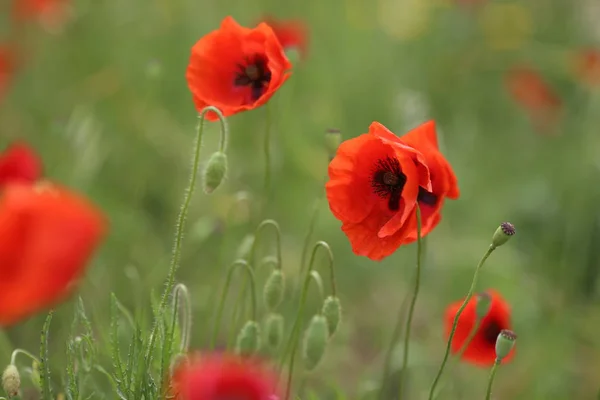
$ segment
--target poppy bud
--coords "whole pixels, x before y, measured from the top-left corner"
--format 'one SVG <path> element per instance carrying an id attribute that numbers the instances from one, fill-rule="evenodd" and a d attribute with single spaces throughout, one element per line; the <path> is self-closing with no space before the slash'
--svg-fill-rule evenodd
<path id="1" fill-rule="evenodd" d="M 240 244 L 237 249 L 237 258 L 240 259 L 245 259 L 248 257 L 254 243 L 255 237 L 253 234 L 247 234 L 242 240 Z"/>
<path id="2" fill-rule="evenodd" d="M 265 323 L 265 330 L 266 342 L 268 347 L 273 350 L 277 350 L 281 343 L 284 333 L 284 317 L 279 314 L 274 314 L 272 313 L 267 316 Z"/>
<path id="3" fill-rule="evenodd" d="M 227 157 L 225 153 L 220 151 L 216 151 L 218 152 L 213 153 L 207 163 L 206 168 L 204 172 L 204 189 L 205 193 L 209 194 L 213 192 L 221 183 L 224 179 L 227 171 Z"/>
<path id="4" fill-rule="evenodd" d="M 515 228 L 511 223 L 507 222 L 503 222 L 497 229 L 494 234 L 492 240 L 492 245 L 494 248 L 500 246 L 504 244 L 516 233 Z"/>
<path id="5" fill-rule="evenodd" d="M 283 272 L 279 269 L 274 269 L 265 284 L 263 291 L 263 295 L 265 304 L 268 310 L 275 310 L 280 303 L 282 302 L 284 294 L 285 288 L 285 282 Z"/>
<path id="6" fill-rule="evenodd" d="M 244 326 L 240 332 L 237 338 L 236 347 L 236 353 L 241 356 L 250 356 L 256 353 L 260 347 L 260 328 L 257 322 L 253 321 L 248 321 Z"/>
<path id="7" fill-rule="evenodd" d="M 21 382 L 20 375 L 16 366 L 12 364 L 5 369 L 2 375 L 2 386 L 8 397 L 12 397 L 17 396 L 19 391 Z"/>
<path id="8" fill-rule="evenodd" d="M 41 384 L 40 367 L 39 363 L 37 361 L 33 361 L 32 365 L 31 378 L 32 383 L 39 391 L 41 388 Z"/>
<path id="9" fill-rule="evenodd" d="M 314 369 L 322 359 L 326 349 L 329 334 L 326 317 L 320 315 L 315 315 L 312 319 L 306 331 L 304 339 L 303 357 L 305 369 L 310 371 Z"/>
<path id="10" fill-rule="evenodd" d="M 476 317 L 480 320 L 484 318 L 488 313 L 490 309 L 492 299 L 489 293 L 485 292 L 482 292 L 476 295 Z"/>
<path id="11" fill-rule="evenodd" d="M 341 305 L 339 298 L 332 296 L 328 296 L 325 301 L 322 308 L 322 314 L 326 319 L 328 327 L 329 337 L 331 337 L 336 332 L 340 322 L 342 314 Z"/>
<path id="12" fill-rule="evenodd" d="M 325 144 L 328 154 L 330 161 L 335 157 L 337 150 L 342 141 L 342 137 L 341 132 L 337 129 L 328 129 L 325 134 Z"/>
<path id="13" fill-rule="evenodd" d="M 513 347 L 517 337 L 515 333 L 507 329 L 501 331 L 497 338 L 496 342 L 495 347 L 497 362 L 500 361 L 504 358 L 509 354 Z"/>

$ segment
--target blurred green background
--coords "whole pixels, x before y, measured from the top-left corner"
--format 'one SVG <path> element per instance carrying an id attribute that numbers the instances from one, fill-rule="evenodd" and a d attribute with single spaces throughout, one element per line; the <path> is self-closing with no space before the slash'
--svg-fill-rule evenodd
<path id="1" fill-rule="evenodd" d="M 310 54 L 269 104 L 273 118 L 273 193 L 265 200 L 262 193 L 265 108 L 230 117 L 229 180 L 210 197 L 198 191 L 191 206 L 181 268 L 176 278 L 190 287 L 194 312 L 193 348 L 206 347 L 217 293 L 222 286 L 226 265 L 235 259 L 244 237 L 264 218 L 274 218 L 282 228 L 284 267 L 292 288 L 296 286 L 302 248 L 313 206 L 321 194 L 328 163 L 323 134 L 329 128 L 339 128 L 347 139 L 365 132 L 375 119 L 400 135 L 426 119 L 436 119 L 444 152 L 458 175 L 461 198 L 445 204 L 442 223 L 426 240 L 426 257 L 411 346 L 409 399 L 424 399 L 444 353 L 443 316 L 446 305 L 466 295 L 475 266 L 499 223 L 507 219 L 517 227 L 517 236 L 491 256 L 480 278 L 480 289 L 497 288 L 513 307 L 513 330 L 519 335 L 516 358 L 499 370 L 493 395 L 497 399 L 594 399 L 600 387 L 600 305 L 598 292 L 600 192 L 600 98 L 597 89 L 582 83 L 568 68 L 569 55 L 579 47 L 596 44 L 600 38 L 594 31 L 593 1 L 535 0 L 522 1 L 350 0 L 343 1 L 207 0 L 78 0 L 71 3 L 69 18 L 59 30 L 30 22 L 17 37 L 25 59 L 0 107 L 0 145 L 24 137 L 42 154 L 46 175 L 88 194 L 110 216 L 111 232 L 79 290 L 98 332 L 98 341 L 105 341 L 111 291 L 137 315 L 149 315 L 151 291 L 159 292 L 167 273 L 176 217 L 187 181 L 197 117 L 184 76 L 192 44 L 230 15 L 250 27 L 264 15 L 305 20 L 311 33 Z M 401 302 L 413 285 L 416 245 L 406 246 L 379 264 L 355 255 L 325 201 L 318 202 L 319 216 L 312 241 L 326 240 L 334 251 L 339 293 L 344 307 L 344 322 L 318 371 L 307 375 L 306 385 L 327 400 L 336 386 L 354 400 L 378 383 L 384 356 Z M 508 68 L 525 62 L 535 66 L 563 100 L 563 113 L 553 136 L 537 133 L 523 109 L 510 98 L 503 79 Z M 466 365 L 446 372 L 446 379 L 453 383 L 441 398 L 483 399 L 488 371 Z M 58 307 L 51 327 L 50 360 L 55 375 L 64 372 L 64 342 L 73 317 L 72 300 Z M 10 351 L 17 346 L 37 353 L 43 314 L 10 329 L 0 347 L 0 359 L 8 363 Z M 218 147 L 218 123 L 208 125 L 202 159 Z M 297 306 L 289 295 L 284 306 L 288 328 Z M 262 256 L 275 253 L 267 238 L 258 253 Z M 307 318 L 320 307 L 315 294 L 308 307 Z M 228 331 L 224 325 L 220 342 L 224 345 Z M 317 267 L 327 278 L 324 259 Z M 259 271 L 259 283 L 264 282 L 267 270 Z M 243 191 L 250 201 L 237 201 Z M 238 287 L 230 295 L 229 311 Z M 506 4 L 513 10 L 503 18 Z"/>

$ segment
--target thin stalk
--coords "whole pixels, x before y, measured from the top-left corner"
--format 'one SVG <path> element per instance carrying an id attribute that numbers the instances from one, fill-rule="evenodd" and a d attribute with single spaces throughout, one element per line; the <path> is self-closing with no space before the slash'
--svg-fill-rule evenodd
<path id="1" fill-rule="evenodd" d="M 430 389 L 429 400 L 434 398 L 435 389 L 441 377 L 449 356 L 452 342 L 458 323 L 460 316 L 473 296 L 478 280 L 479 272 L 487 259 L 496 248 L 494 245 L 490 245 L 488 249 L 476 267 L 471 286 L 467 295 L 454 318 L 452 328 L 448 339 L 444 357 L 437 374 Z"/>
<path id="2" fill-rule="evenodd" d="M 39 365 L 40 361 L 36 356 L 35 356 L 31 353 L 25 350 L 21 349 L 16 349 L 12 352 L 10 364 L 12 365 L 16 365 L 16 358 L 18 354 L 22 354 L 28 357 L 33 361 L 37 362 Z"/>
<path id="3" fill-rule="evenodd" d="M 399 382 L 398 389 L 399 394 L 397 399 L 402 400 L 404 393 L 404 378 L 406 374 L 406 369 L 408 362 L 410 338 L 412 323 L 415 307 L 419 292 L 421 276 L 422 253 L 421 216 L 419 205 L 416 206 L 417 229 L 417 262 L 415 278 L 415 284 L 412 298 L 410 303 L 405 331 L 403 354 L 403 358 Z"/>
<path id="4" fill-rule="evenodd" d="M 461 347 L 457 353 L 456 357 L 458 361 L 461 359 L 468 346 L 471 342 L 475 336 L 481 324 L 481 320 L 482 319 L 478 318 L 468 336 Z"/>
<path id="5" fill-rule="evenodd" d="M 500 361 L 496 360 L 491 370 L 488 382 L 486 394 L 486 400 L 490 400 L 491 399 L 492 387 L 498 366 L 500 365 Z"/>
<path id="6" fill-rule="evenodd" d="M 267 103 L 265 106 L 265 134 L 264 139 L 263 148 L 265 159 L 265 163 L 264 186 L 265 194 L 267 197 L 270 188 L 271 180 L 271 154 L 270 150 L 271 130 L 271 119 L 269 107 Z"/>

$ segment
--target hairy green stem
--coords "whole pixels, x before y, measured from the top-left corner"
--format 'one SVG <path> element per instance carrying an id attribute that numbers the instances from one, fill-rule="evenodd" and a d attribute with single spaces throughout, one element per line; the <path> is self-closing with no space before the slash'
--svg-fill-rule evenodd
<path id="1" fill-rule="evenodd" d="M 500 364 L 500 360 L 496 360 L 491 370 L 488 382 L 486 394 L 486 400 L 490 400 L 491 399 L 492 387 L 493 383 L 496 373 L 497 369 Z"/>
<path id="2" fill-rule="evenodd" d="M 416 209 L 417 229 L 417 263 L 415 277 L 415 284 L 412 298 L 409 307 L 405 331 L 403 353 L 403 358 L 398 388 L 398 400 L 402 400 L 404 393 L 404 388 L 406 369 L 408 362 L 410 338 L 413 317 L 417 299 L 419 294 L 421 275 L 422 254 L 421 215 L 419 206 L 417 205 Z"/>
<path id="3" fill-rule="evenodd" d="M 486 260 L 496 248 L 495 246 L 491 245 L 490 246 L 476 267 L 471 286 L 468 293 L 459 309 L 458 310 L 454 318 L 453 323 L 448 340 L 443 360 L 438 371 L 438 372 L 430 389 L 429 400 L 434 399 L 435 389 L 441 377 L 449 356 L 454 335 L 458 324 L 459 318 L 462 313 L 471 299 L 473 295 L 477 285 L 479 273 Z"/>
<path id="4" fill-rule="evenodd" d="M 181 309 L 181 331 L 180 346 L 179 353 L 186 353 L 189 347 L 189 343 L 191 338 L 192 322 L 191 300 L 188 288 L 184 284 L 180 283 L 175 286 L 173 293 L 173 315 L 176 316 L 180 307 Z"/>
<path id="5" fill-rule="evenodd" d="M 233 262 L 230 266 L 228 270 L 224 287 L 221 296 L 217 310 L 213 332 L 210 343 L 210 350 L 214 349 L 223 313 L 225 302 L 231 282 L 233 274 L 237 269 L 241 267 L 245 269 L 247 276 L 250 280 L 252 316 L 252 320 L 256 322 L 257 314 L 257 304 L 255 288 L 255 279 L 253 270 L 246 260 L 239 259 Z"/>

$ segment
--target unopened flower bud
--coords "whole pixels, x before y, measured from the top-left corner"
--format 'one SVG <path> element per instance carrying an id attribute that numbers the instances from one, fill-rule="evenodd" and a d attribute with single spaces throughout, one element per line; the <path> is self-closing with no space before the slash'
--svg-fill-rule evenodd
<path id="1" fill-rule="evenodd" d="M 279 314 L 272 314 L 274 313 L 268 315 L 265 321 L 265 334 L 267 346 L 272 350 L 277 350 L 281 344 L 283 338 L 284 332 L 284 317 Z"/>
<path id="2" fill-rule="evenodd" d="M 204 185 L 204 191 L 208 194 L 213 192 L 221 183 L 224 179 L 227 171 L 227 157 L 225 153 L 220 151 L 217 151 L 211 155 L 207 163 L 206 167 L 204 171 L 204 177 L 203 181 Z"/>
<path id="3" fill-rule="evenodd" d="M 484 318 L 488 313 L 490 309 L 491 305 L 491 301 L 492 299 L 489 293 L 485 292 L 481 292 L 476 295 L 476 317 L 480 320 Z"/>
<path id="4" fill-rule="evenodd" d="M 253 321 L 248 321 L 244 326 L 240 332 L 237 338 L 236 345 L 236 353 L 241 356 L 250 356 L 254 354 L 259 350 L 260 346 L 260 328 L 257 322 Z"/>
<path id="5" fill-rule="evenodd" d="M 514 344 L 517 338 L 516 333 L 506 329 L 501 331 L 497 338 L 495 346 L 496 356 L 497 360 L 501 360 L 507 356 L 510 352 L 514 346 Z"/>
<path id="6" fill-rule="evenodd" d="M 328 296 L 325 301 L 322 308 L 322 314 L 326 319 L 328 327 L 329 337 L 333 336 L 337 330 L 339 326 L 341 320 L 342 314 L 341 304 L 339 298 L 332 296 Z"/>
<path id="7" fill-rule="evenodd" d="M 31 379 L 32 383 L 38 390 L 41 389 L 41 384 L 40 367 L 39 363 L 37 361 L 33 361 L 32 364 Z"/>
<path id="8" fill-rule="evenodd" d="M 312 319 L 305 333 L 303 346 L 303 358 L 305 369 L 310 371 L 316 367 L 323 357 L 326 349 L 329 334 L 326 317 L 320 315 L 315 315 Z"/>
<path id="9" fill-rule="evenodd" d="M 332 160 L 335 156 L 338 148 L 341 143 L 342 139 L 341 132 L 337 129 L 328 129 L 325 134 L 325 144 L 328 154 L 330 160 Z"/>
<path id="10" fill-rule="evenodd" d="M 17 396 L 19 391 L 21 382 L 20 375 L 16 366 L 11 364 L 5 369 L 2 375 L 2 386 L 8 397 L 12 397 Z"/>
<path id="11" fill-rule="evenodd" d="M 494 234 L 492 240 L 492 247 L 498 247 L 504 244 L 516 233 L 515 228 L 511 223 L 507 222 L 503 222 L 497 229 Z"/>
<path id="12" fill-rule="evenodd" d="M 285 283 L 284 276 L 282 270 L 278 269 L 274 269 L 269 277 L 266 282 L 263 291 L 263 296 L 265 304 L 268 310 L 272 311 L 276 309 L 278 305 L 282 302 L 284 294 L 285 288 Z"/>

